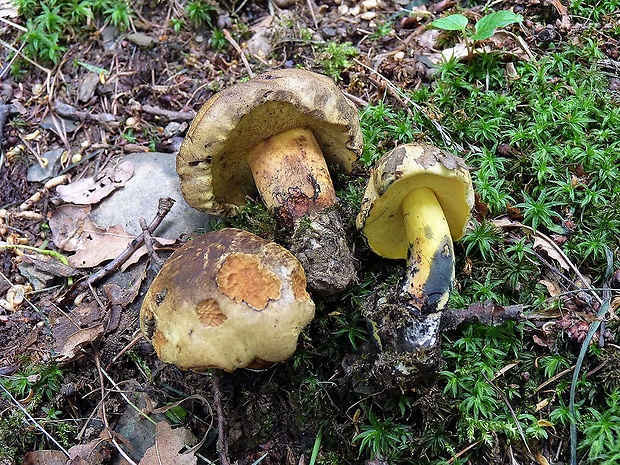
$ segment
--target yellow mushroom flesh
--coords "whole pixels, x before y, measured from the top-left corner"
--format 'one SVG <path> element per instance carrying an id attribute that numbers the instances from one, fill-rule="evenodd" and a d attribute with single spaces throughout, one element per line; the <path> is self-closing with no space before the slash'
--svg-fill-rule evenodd
<path id="1" fill-rule="evenodd" d="M 323 153 L 313 134 L 312 130 L 304 128 L 295 128 L 275 135 L 262 140 L 249 149 L 247 157 L 256 186 L 266 206 L 277 211 L 280 218 L 287 218 L 295 221 L 307 215 L 312 215 L 335 205 L 337 198 Z"/>
<path id="2" fill-rule="evenodd" d="M 412 305 L 426 313 L 440 310 L 445 307 L 452 289 L 455 275 L 453 243 L 448 223 L 433 190 L 426 187 L 421 187 L 411 191 L 403 200 L 402 206 L 405 229 L 409 245 L 407 260 L 407 273 L 403 291 L 410 296 Z"/>

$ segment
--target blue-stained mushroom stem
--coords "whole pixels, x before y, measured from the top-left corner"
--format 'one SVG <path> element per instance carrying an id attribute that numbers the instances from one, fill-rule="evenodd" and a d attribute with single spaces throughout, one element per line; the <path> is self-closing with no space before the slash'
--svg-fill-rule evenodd
<path id="1" fill-rule="evenodd" d="M 357 227 L 362 230 L 370 248 L 381 257 L 392 259 L 405 259 L 407 266 L 402 287 L 389 290 L 364 308 L 364 315 L 372 324 L 373 340 L 377 342 L 379 353 L 375 355 L 372 371 L 374 377 L 394 386 L 404 386 L 435 372 L 441 365 L 440 343 L 442 312 L 446 306 L 455 281 L 455 261 L 453 241 L 461 238 L 468 223 L 474 198 L 470 174 L 463 160 L 449 153 L 425 143 L 416 143 L 399 146 L 387 153 L 378 161 L 371 174 L 357 219 Z"/>
<path id="2" fill-rule="evenodd" d="M 454 248 L 447 220 L 433 190 L 426 187 L 422 187 L 413 190 L 405 198 L 402 203 L 404 223 L 409 246 L 407 256 L 407 272 L 403 291 L 410 296 L 411 304 L 425 314 L 443 309 L 448 301 L 453 286 L 455 273 L 454 262 Z"/>

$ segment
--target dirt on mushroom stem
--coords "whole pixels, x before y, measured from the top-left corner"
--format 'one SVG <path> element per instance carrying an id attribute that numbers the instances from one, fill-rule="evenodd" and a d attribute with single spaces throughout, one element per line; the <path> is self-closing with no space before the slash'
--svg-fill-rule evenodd
<path id="1" fill-rule="evenodd" d="M 248 153 L 248 161 L 258 190 L 266 206 L 273 209 L 279 225 L 290 233 L 288 247 L 301 263 L 306 272 L 309 289 L 326 297 L 337 295 L 349 287 L 356 275 L 353 255 L 347 243 L 343 223 L 337 208 L 337 198 L 324 156 L 311 129 L 297 128 L 267 138 L 254 145 Z"/>

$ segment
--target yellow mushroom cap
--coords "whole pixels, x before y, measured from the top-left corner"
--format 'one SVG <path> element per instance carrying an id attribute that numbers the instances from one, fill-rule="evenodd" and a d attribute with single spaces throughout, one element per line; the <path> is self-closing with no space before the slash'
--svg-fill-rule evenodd
<path id="1" fill-rule="evenodd" d="M 427 187 L 433 190 L 442 208 L 450 230 L 452 240 L 456 241 L 462 237 L 470 217 L 470 212 L 474 202 L 474 195 L 470 174 L 462 159 L 440 149 L 425 143 L 403 144 L 385 154 L 377 163 L 369 180 L 357 219 L 357 227 L 362 230 L 371 249 L 380 256 L 395 259 L 406 258 L 409 247 L 401 204 L 404 198 L 414 189 L 421 187 Z"/>
<path id="2" fill-rule="evenodd" d="M 246 203 L 246 197 L 257 193 L 251 170 L 247 160 L 247 151 L 261 140 L 291 129 L 300 128 L 311 128 L 328 164 L 338 166 L 348 173 L 361 153 L 363 144 L 357 109 L 344 95 L 338 86 L 328 77 L 301 69 L 284 69 L 265 73 L 245 82 L 234 85 L 216 94 L 204 104 L 193 121 L 177 156 L 177 168 L 184 197 L 191 206 L 214 215 L 229 216 Z"/>
<path id="3" fill-rule="evenodd" d="M 306 280 L 304 270 L 296 258 L 282 247 L 243 230 L 227 228 L 200 236 L 182 246 L 167 260 L 145 295 L 140 314 L 142 332 L 152 343 L 160 359 L 184 369 L 204 370 L 210 368 L 220 368 L 229 372 L 242 367 L 260 367 L 290 358 L 295 350 L 299 334 L 313 318 L 315 306 L 306 290 Z"/>

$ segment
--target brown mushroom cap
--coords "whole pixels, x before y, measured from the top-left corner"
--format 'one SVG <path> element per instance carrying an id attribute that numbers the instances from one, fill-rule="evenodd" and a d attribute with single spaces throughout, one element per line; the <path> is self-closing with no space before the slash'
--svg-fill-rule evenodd
<path id="1" fill-rule="evenodd" d="M 325 76 L 301 69 L 286 69 L 268 72 L 228 88 L 215 95 L 200 109 L 189 130 L 177 157 L 177 168 L 184 197 L 192 207 L 215 215 L 228 216 L 245 204 L 247 196 L 254 196 L 256 188 L 247 158 L 248 150 L 261 140 L 294 128 L 307 128 L 312 130 L 328 164 L 337 166 L 346 171 L 350 171 L 362 150 L 363 143 L 357 110 L 332 80 Z"/>
<path id="2" fill-rule="evenodd" d="M 315 306 L 306 290 L 305 272 L 295 257 L 282 247 L 245 231 L 229 228 L 201 235 L 184 245 L 172 254 L 156 277 L 144 298 L 140 314 L 141 329 L 152 343 L 160 359 L 184 369 L 204 370 L 210 368 L 220 368 L 230 372 L 242 367 L 259 367 L 290 358 L 294 352 L 300 332 L 313 319 Z"/>
<path id="3" fill-rule="evenodd" d="M 416 188 L 427 187 L 433 191 L 442 209 L 449 227 L 452 240 L 457 241 L 462 237 L 470 217 L 470 212 L 474 202 L 474 194 L 469 171 L 462 159 L 428 144 L 422 143 L 402 145 L 385 154 L 377 163 L 369 180 L 357 219 L 357 228 L 363 230 L 371 249 L 380 256 L 387 258 L 406 258 L 410 246 L 406 231 L 402 203 L 406 196 Z"/>

